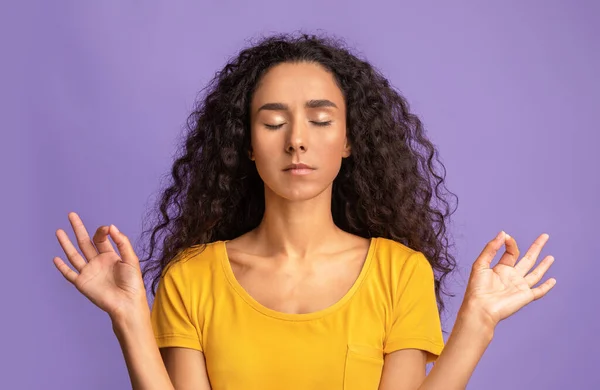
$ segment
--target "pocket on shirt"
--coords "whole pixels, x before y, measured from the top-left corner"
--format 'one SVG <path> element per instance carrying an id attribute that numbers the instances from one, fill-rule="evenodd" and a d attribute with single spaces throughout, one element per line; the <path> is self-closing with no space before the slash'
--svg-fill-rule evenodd
<path id="1" fill-rule="evenodd" d="M 377 390 L 380 382 L 384 362 L 383 353 L 381 349 L 360 345 L 350 344 L 347 349 L 344 373 L 344 390 Z"/>

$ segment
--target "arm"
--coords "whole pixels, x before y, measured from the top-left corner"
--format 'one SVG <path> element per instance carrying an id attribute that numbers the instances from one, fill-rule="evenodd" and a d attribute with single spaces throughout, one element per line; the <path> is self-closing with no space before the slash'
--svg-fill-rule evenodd
<path id="1" fill-rule="evenodd" d="M 548 235 L 541 235 L 529 249 L 524 257 L 518 262 L 519 250 L 513 238 L 501 232 L 495 239 L 489 242 L 473 265 L 466 293 L 451 334 L 429 375 L 425 379 L 423 370 L 425 351 L 411 350 L 401 350 L 388 355 L 384 364 L 384 371 L 382 375 L 381 390 L 464 390 L 476 366 L 493 338 L 495 328 L 499 322 L 515 313 L 528 304 L 545 296 L 555 284 L 555 278 L 550 278 L 535 288 L 552 263 L 553 258 L 548 256 L 532 270 L 540 251 L 548 239 Z M 496 266 L 490 267 L 492 261 L 497 252 L 504 243 L 507 249 Z M 389 356 L 391 367 L 386 368 Z M 404 361 L 403 366 L 398 363 L 399 359 Z M 393 354 L 398 354 L 395 358 L 391 358 Z"/>
<path id="2" fill-rule="evenodd" d="M 145 310 L 141 308 L 139 313 L 131 313 L 126 316 L 113 319 L 113 330 L 120 344 L 129 374 L 133 390 L 174 390 L 175 388 L 171 382 L 167 371 L 160 354 L 154 337 L 150 320 L 149 308 Z"/>
<path id="3" fill-rule="evenodd" d="M 111 319 L 114 332 L 120 344 L 134 390 L 185 390 L 189 389 L 202 390 L 210 389 L 205 367 L 204 356 L 199 350 L 195 351 L 188 348 L 164 348 L 159 353 L 139 261 L 127 237 L 113 225 L 98 227 L 92 242 L 82 221 L 76 213 L 69 213 L 69 218 L 83 255 L 79 254 L 76 248 L 62 229 L 57 229 L 56 234 L 60 244 L 75 270 L 71 269 L 62 259 L 55 257 L 53 262 L 62 275 L 93 303 L 108 314 Z M 168 333 L 175 323 L 179 332 L 195 334 L 194 326 L 184 322 L 186 315 L 182 302 L 178 302 L 165 291 L 164 282 L 159 285 L 160 306 L 151 313 L 159 312 L 157 326 Z M 119 253 L 117 253 L 108 238 L 109 234 L 117 245 Z M 169 274 L 167 284 L 174 289 L 172 275 Z M 180 296 L 180 291 L 173 290 L 172 295 Z M 169 314 L 164 313 L 165 307 Z"/>
<path id="4" fill-rule="evenodd" d="M 190 348 L 178 347 L 166 347 L 160 349 L 162 357 L 171 379 L 177 390 L 210 390 L 211 386 L 208 377 L 204 355 L 202 352 Z"/>
<path id="5" fill-rule="evenodd" d="M 187 348 L 170 347 L 158 349 L 153 333 L 148 305 L 136 312 L 113 319 L 113 329 L 121 346 L 132 385 L 132 390 L 186 390 L 190 389 L 199 390 L 211 390 L 206 371 L 204 356 L 202 352 Z"/>
<path id="6" fill-rule="evenodd" d="M 473 311 L 467 306 L 460 310 L 454 327 L 443 351 L 438 358 L 430 372 L 417 390 L 435 390 L 440 389 L 451 390 L 458 389 L 462 390 L 466 388 L 469 380 L 473 373 L 476 366 L 493 338 L 493 331 L 494 327 L 487 323 Z"/>
<path id="7" fill-rule="evenodd" d="M 502 231 L 496 238 L 488 243 L 473 265 L 464 300 L 458 314 L 454 328 L 443 351 L 429 374 L 418 390 L 443 390 L 465 389 L 475 368 L 493 337 L 494 331 L 499 322 L 509 317 L 528 304 L 545 296 L 554 285 L 555 279 L 551 278 L 538 286 L 534 287 L 541 279 L 552 263 L 552 257 L 548 256 L 532 270 L 541 251 L 550 236 L 543 234 L 537 238 L 524 257 L 518 261 L 519 251 L 515 240 Z M 497 252 L 506 243 L 506 251 L 493 269 L 490 265 Z"/>
<path id="8" fill-rule="evenodd" d="M 426 364 L 427 352 L 422 350 L 411 348 L 398 350 L 386 355 L 385 357 L 381 380 L 378 390 L 416 390 L 426 377 Z"/>
<path id="9" fill-rule="evenodd" d="M 493 327 L 485 323 L 482 318 L 478 318 L 476 312 L 465 305 L 459 312 L 455 325 L 442 352 L 426 377 L 426 365 L 427 351 L 415 349 L 405 349 L 396 351 L 386 356 L 379 390 L 443 390 L 465 389 L 468 382 L 475 368 L 492 339 Z"/>

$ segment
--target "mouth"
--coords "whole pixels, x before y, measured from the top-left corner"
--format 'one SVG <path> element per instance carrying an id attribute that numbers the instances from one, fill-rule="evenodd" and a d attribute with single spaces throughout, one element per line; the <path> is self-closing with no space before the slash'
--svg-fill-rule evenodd
<path id="1" fill-rule="evenodd" d="M 283 170 L 300 169 L 314 169 L 314 168 L 304 163 L 294 163 L 289 165 Z"/>
<path id="2" fill-rule="evenodd" d="M 314 171 L 316 169 L 304 163 L 299 163 L 297 164 L 291 164 L 284 169 L 284 172 L 289 173 L 293 175 L 305 175 L 310 173 Z"/>

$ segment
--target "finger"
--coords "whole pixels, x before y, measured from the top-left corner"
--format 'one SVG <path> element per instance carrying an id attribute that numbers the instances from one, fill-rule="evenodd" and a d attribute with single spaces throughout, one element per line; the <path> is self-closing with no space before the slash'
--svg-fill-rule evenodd
<path id="1" fill-rule="evenodd" d="M 520 253 L 515 239 L 511 235 L 506 234 L 506 238 L 505 242 L 506 250 L 500 259 L 498 264 L 503 264 L 511 267 L 515 267 L 514 266 L 518 258 Z"/>
<path id="2" fill-rule="evenodd" d="M 479 256 L 476 260 L 473 265 L 473 269 L 484 269 L 489 268 L 491 263 L 497 252 L 502 246 L 505 240 L 505 232 L 501 231 L 497 236 L 486 245 Z"/>
<path id="3" fill-rule="evenodd" d="M 525 276 L 530 270 L 536 262 L 539 255 L 543 247 L 549 239 L 549 235 L 545 233 L 537 238 L 520 261 L 516 264 L 515 269 L 521 276 Z"/>
<path id="4" fill-rule="evenodd" d="M 79 254 L 77 250 L 71 242 L 68 237 L 65 231 L 61 229 L 56 230 L 56 235 L 60 244 L 68 259 L 78 272 L 81 272 L 81 269 L 87 264 L 84 258 Z"/>
<path id="5" fill-rule="evenodd" d="M 84 256 L 88 261 L 98 255 L 98 252 L 93 244 L 85 227 L 80 217 L 74 212 L 70 212 L 68 215 L 68 218 L 73 229 L 75 234 L 78 245 L 82 252 Z"/>
<path id="6" fill-rule="evenodd" d="M 553 263 L 555 258 L 552 256 L 548 256 L 542 260 L 535 269 L 525 276 L 524 280 L 525 279 L 530 287 L 531 287 L 538 283 Z"/>
<path id="7" fill-rule="evenodd" d="M 58 257 L 53 258 L 53 262 L 56 267 L 67 280 L 73 284 L 75 284 L 74 283 L 77 277 L 79 275 L 75 272 Z"/>
<path id="8" fill-rule="evenodd" d="M 115 249 L 110 241 L 108 237 L 109 230 L 109 226 L 100 226 L 97 230 L 93 237 L 93 241 L 99 253 L 104 253 L 111 252 L 116 253 Z"/>
<path id="9" fill-rule="evenodd" d="M 554 287 L 556 283 L 556 279 L 552 278 L 551 278 L 539 286 L 533 289 L 532 290 L 532 291 L 534 295 L 534 301 L 539 299 L 543 297 Z"/>
<path id="10" fill-rule="evenodd" d="M 121 258 L 124 262 L 132 265 L 139 266 L 139 262 L 127 236 L 120 232 L 115 225 L 110 225 L 109 232 L 113 240 L 116 244 Z"/>

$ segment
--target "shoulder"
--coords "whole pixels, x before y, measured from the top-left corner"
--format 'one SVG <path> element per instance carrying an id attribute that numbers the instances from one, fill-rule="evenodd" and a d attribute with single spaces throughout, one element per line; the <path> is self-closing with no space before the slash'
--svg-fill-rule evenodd
<path id="1" fill-rule="evenodd" d="M 433 270 L 430 263 L 423 253 L 409 247 L 395 240 L 379 237 L 377 243 L 374 254 L 375 266 L 381 274 L 392 280 L 394 285 L 396 285 L 407 279 L 412 277 L 427 278 L 433 277 Z"/>
<path id="2" fill-rule="evenodd" d="M 388 238 L 378 237 L 376 240 L 375 251 L 374 255 L 380 264 L 394 267 L 395 269 L 403 267 L 409 263 L 419 262 L 423 260 L 424 256 L 419 252 L 397 241 Z"/>
<path id="3" fill-rule="evenodd" d="M 398 256 L 405 258 L 411 255 L 417 251 L 397 241 L 390 239 L 382 237 L 377 237 L 377 252 L 379 255 Z"/>
<path id="4" fill-rule="evenodd" d="M 178 280 L 186 283 L 192 280 L 197 280 L 209 276 L 221 263 L 221 257 L 223 256 L 222 249 L 223 241 L 216 241 L 203 244 L 193 245 L 187 248 L 180 250 L 176 256 L 169 262 L 163 271 L 163 276 Z"/>

